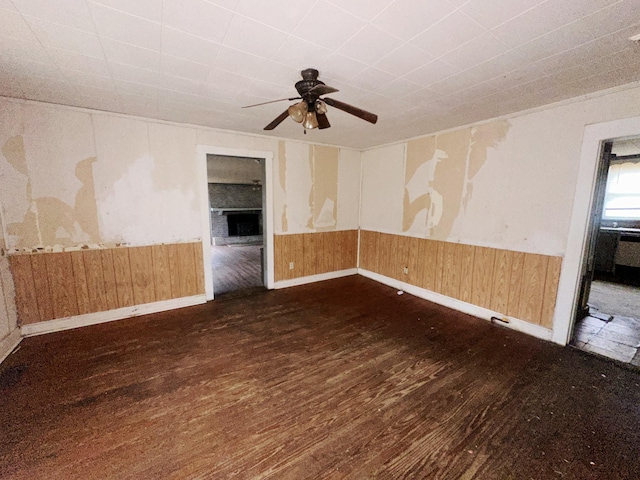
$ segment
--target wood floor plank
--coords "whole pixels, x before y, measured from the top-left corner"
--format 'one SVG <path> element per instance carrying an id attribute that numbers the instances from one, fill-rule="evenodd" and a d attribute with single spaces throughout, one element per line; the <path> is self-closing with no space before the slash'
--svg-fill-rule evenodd
<path id="1" fill-rule="evenodd" d="M 356 478 L 413 478 L 482 480 L 570 478 L 632 480 L 640 469 L 640 457 L 635 454 L 640 443 L 640 373 L 568 348 L 562 348 L 419 299 L 358 276 L 223 300 L 188 308 L 24 339 L 20 348 L 0 366 L 2 441 L 0 445 L 0 478 L 13 480 L 27 478 L 268 478 L 281 479 Z"/>

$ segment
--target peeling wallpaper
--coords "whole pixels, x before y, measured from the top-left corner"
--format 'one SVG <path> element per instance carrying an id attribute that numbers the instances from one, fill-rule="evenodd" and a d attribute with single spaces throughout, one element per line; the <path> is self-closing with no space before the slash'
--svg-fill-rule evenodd
<path id="1" fill-rule="evenodd" d="M 277 155 L 274 165 L 274 179 L 275 187 L 274 204 L 275 234 L 290 234 L 358 229 L 360 166 L 360 153 L 349 149 L 280 141 Z"/>
<path id="2" fill-rule="evenodd" d="M 0 199 L 4 219 L 3 238 L 9 251 L 30 251 L 36 249 L 51 251 L 109 247 L 116 245 L 145 245 L 194 241 L 202 235 L 196 145 L 273 152 L 274 207 L 275 233 L 295 233 L 358 228 L 360 151 L 262 138 L 89 111 L 60 106 L 0 98 Z"/>
<path id="3" fill-rule="evenodd" d="M 363 154 L 361 229 L 400 234 L 430 239 L 561 257 L 565 252 L 579 165 L 582 139 L 586 125 L 640 114 L 640 88 L 635 88 L 544 109 L 478 125 L 422 137 L 405 142 L 367 150 Z"/>

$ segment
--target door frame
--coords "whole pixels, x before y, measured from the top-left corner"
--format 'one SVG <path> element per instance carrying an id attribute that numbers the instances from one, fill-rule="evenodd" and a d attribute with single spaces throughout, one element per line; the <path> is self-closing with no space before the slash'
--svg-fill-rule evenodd
<path id="1" fill-rule="evenodd" d="M 565 345 L 570 341 L 572 334 L 578 307 L 580 287 L 584 269 L 584 260 L 590 236 L 589 226 L 601 157 L 601 150 L 603 142 L 619 139 L 637 137 L 640 133 L 640 116 L 627 118 L 585 126 L 570 225 L 565 254 L 563 259 L 554 318 L 554 325 L 552 339 L 555 343 Z"/>
<path id="2" fill-rule="evenodd" d="M 206 300 L 214 300 L 214 292 L 213 275 L 211 267 L 211 222 L 209 202 L 207 168 L 207 154 L 223 156 L 257 158 L 262 159 L 264 163 L 263 203 L 262 207 L 263 221 L 264 271 L 264 280 L 267 289 L 274 289 L 274 250 L 273 246 L 274 240 L 274 222 L 272 213 L 273 199 L 273 152 L 269 151 L 229 148 L 207 145 L 196 145 L 197 155 L 197 163 L 201 217 L 205 288 Z"/>

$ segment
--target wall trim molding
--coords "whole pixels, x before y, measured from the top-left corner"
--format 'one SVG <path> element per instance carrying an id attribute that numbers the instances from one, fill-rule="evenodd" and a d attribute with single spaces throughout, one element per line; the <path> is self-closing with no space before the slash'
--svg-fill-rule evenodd
<path id="1" fill-rule="evenodd" d="M 5 338 L 0 341 L 0 363 L 2 363 L 20 343 L 22 339 L 22 336 L 20 328 L 16 328 L 9 333 Z"/>
<path id="2" fill-rule="evenodd" d="M 349 269 L 325 273 L 292 279 L 279 281 L 274 284 L 274 288 L 277 289 L 287 288 L 316 282 L 338 278 L 358 274 L 358 269 L 356 268 Z"/>
<path id="3" fill-rule="evenodd" d="M 585 265 L 584 261 L 589 233 L 589 226 L 598 166 L 601 160 L 601 142 L 627 137 L 637 136 L 640 132 L 640 115 L 627 118 L 589 125 L 585 127 L 584 131 L 572 211 L 567 240 L 567 245 L 560 277 L 557 300 L 554 317 L 554 342 L 564 345 L 570 341 L 573 331 L 581 280 Z"/>
<path id="4" fill-rule="evenodd" d="M 360 268 L 358 268 L 358 274 L 378 282 L 440 305 L 489 321 L 492 316 L 496 316 L 509 319 L 509 323 L 500 325 L 547 341 L 551 341 L 553 332 L 547 328 L 537 325 L 512 317 L 507 316 L 497 312 L 434 292 L 376 273 Z"/>
<path id="5" fill-rule="evenodd" d="M 132 317 L 155 313 L 201 304 L 206 303 L 206 299 L 204 294 L 156 302 L 99 312 L 67 317 L 48 321 L 24 325 L 21 328 L 21 333 L 23 337 L 27 337 L 50 333 L 119 320 Z"/>

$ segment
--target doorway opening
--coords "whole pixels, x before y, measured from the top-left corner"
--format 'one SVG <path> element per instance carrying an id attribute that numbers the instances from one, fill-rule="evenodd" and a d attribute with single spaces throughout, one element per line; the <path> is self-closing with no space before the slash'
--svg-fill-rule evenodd
<path id="1" fill-rule="evenodd" d="M 640 136 L 603 142 L 594 193 L 589 232 L 577 308 L 577 314 L 571 344 L 582 350 L 636 366 L 640 366 Z"/>
<path id="2" fill-rule="evenodd" d="M 211 269 L 213 281 L 213 289 L 216 298 L 251 294 L 266 289 L 264 234 L 265 176 L 265 160 L 261 158 L 242 157 L 214 154 L 206 154 L 210 226 Z"/>

